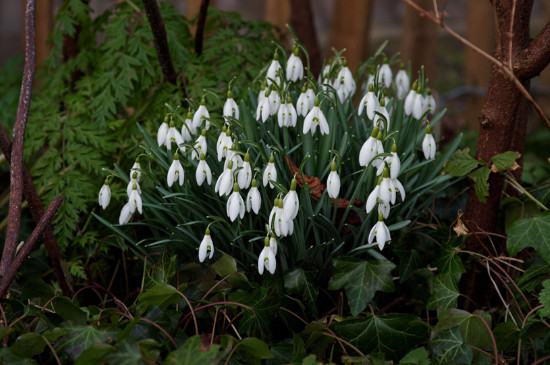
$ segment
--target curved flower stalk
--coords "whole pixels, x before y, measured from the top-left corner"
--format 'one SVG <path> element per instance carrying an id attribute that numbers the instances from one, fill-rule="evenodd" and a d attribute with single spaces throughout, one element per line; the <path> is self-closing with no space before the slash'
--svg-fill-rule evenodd
<path id="1" fill-rule="evenodd" d="M 176 180 L 177 181 L 178 181 L 180 186 L 183 185 L 184 181 L 184 171 L 182 166 L 179 160 L 179 157 L 177 153 L 174 155 L 174 159 L 169 169 L 167 176 L 167 183 L 170 188 Z"/>
<path id="2" fill-rule="evenodd" d="M 258 271 L 260 275 L 263 275 L 264 269 L 266 269 L 272 274 L 274 274 L 276 270 L 276 262 L 275 255 L 270 245 L 270 239 L 267 235 L 264 241 L 264 247 L 258 258 Z"/>
<path id="3" fill-rule="evenodd" d="M 202 152 L 205 156 L 207 153 L 207 145 L 206 136 L 207 130 L 203 129 L 200 136 L 197 139 L 191 152 L 191 158 L 194 159 L 198 159 L 199 157 Z"/>
<path id="4" fill-rule="evenodd" d="M 302 80 L 304 75 L 304 69 L 303 64 L 299 56 L 299 47 L 296 45 L 294 45 L 290 56 L 287 62 L 286 69 L 286 76 L 287 80 L 295 82 L 298 80 Z"/>
<path id="5" fill-rule="evenodd" d="M 224 105 L 223 110 L 223 114 L 224 120 L 225 120 L 227 124 L 230 120 L 230 118 L 234 118 L 238 120 L 239 118 L 239 108 L 237 104 L 233 98 L 232 97 L 232 93 L 230 89 L 227 93 L 227 99 Z"/>
<path id="6" fill-rule="evenodd" d="M 256 179 L 253 179 L 251 184 L 251 188 L 248 193 L 247 195 L 246 202 L 246 207 L 248 213 L 252 210 L 257 215 L 261 206 L 261 196 L 257 187 L 257 184 Z"/>
<path id="7" fill-rule="evenodd" d="M 271 154 L 268 165 L 266 167 L 263 174 L 263 186 L 267 186 L 269 182 L 269 187 L 273 189 L 273 184 L 269 181 L 277 181 L 277 171 L 274 164 L 274 156 L 275 155 Z"/>
<path id="8" fill-rule="evenodd" d="M 98 198 L 99 205 L 105 210 L 109 204 L 111 197 L 111 192 L 109 179 L 105 179 L 105 180 L 104 184 L 100 190 Z"/>
<path id="9" fill-rule="evenodd" d="M 422 143 L 422 147 L 424 155 L 427 160 L 430 160 L 435 158 L 436 148 L 436 143 L 434 138 L 431 132 L 431 126 L 428 124 L 426 127 L 426 135 L 425 135 Z"/>
<path id="10" fill-rule="evenodd" d="M 206 179 L 207 184 L 211 186 L 212 176 L 211 170 L 205 159 L 205 155 L 201 152 L 200 159 L 200 160 L 197 166 L 195 177 L 198 185 L 201 186 Z"/>
<path id="11" fill-rule="evenodd" d="M 328 176 L 327 181 L 327 192 L 330 198 L 335 199 L 338 197 L 340 189 L 340 178 L 336 170 L 336 164 L 334 160 L 331 163 L 331 171 Z"/>
<path id="12" fill-rule="evenodd" d="M 368 240 L 369 244 L 373 242 L 376 237 L 376 242 L 380 250 L 384 250 L 383 249 L 387 241 L 391 241 L 391 236 L 389 231 L 387 227 L 384 222 L 382 214 L 378 214 L 378 222 L 374 225 L 369 233 Z"/>
<path id="13" fill-rule="evenodd" d="M 196 112 L 194 113 L 193 120 L 193 128 L 198 129 L 196 128 L 200 128 L 203 122 L 205 123 L 205 129 L 208 130 L 210 126 L 210 124 L 209 120 L 210 116 L 209 112 L 206 107 L 205 103 L 205 99 L 204 96 L 201 100 L 200 105 Z"/>
<path id="14" fill-rule="evenodd" d="M 234 183 L 233 188 L 233 192 L 230 196 L 227 202 L 226 212 L 232 223 L 239 215 L 241 219 L 244 217 L 245 209 L 245 204 L 243 199 L 239 192 L 239 187 L 237 183 Z"/>
<path id="15" fill-rule="evenodd" d="M 212 259 L 214 252 L 214 247 L 213 242 L 210 235 L 210 231 L 208 227 L 205 232 L 205 234 L 200 244 L 199 248 L 198 257 L 200 262 L 204 261 L 209 251 L 209 253 L 208 259 Z"/>
<path id="16" fill-rule="evenodd" d="M 315 98 L 314 106 L 307 115 L 304 121 L 303 130 L 303 134 L 309 133 L 310 129 L 313 136 L 316 131 L 317 126 L 319 126 L 322 135 L 325 134 L 329 134 L 329 128 L 328 123 L 325 116 L 323 112 L 320 108 L 320 102 L 318 98 Z"/>
<path id="17" fill-rule="evenodd" d="M 242 167 L 238 172 L 237 177 L 237 181 L 240 188 L 241 189 L 246 189 L 249 187 L 252 180 L 252 169 L 249 160 L 250 160 L 250 156 L 248 152 L 245 155 L 243 165 L 242 163 Z"/>

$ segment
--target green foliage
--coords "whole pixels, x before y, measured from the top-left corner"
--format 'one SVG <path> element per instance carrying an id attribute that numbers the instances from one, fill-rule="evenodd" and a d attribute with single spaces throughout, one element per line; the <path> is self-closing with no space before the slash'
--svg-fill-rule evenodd
<path id="1" fill-rule="evenodd" d="M 432 361 L 436 364 L 451 364 L 455 365 L 462 364 L 470 364 L 473 359 L 473 352 L 469 346 L 464 341 L 458 327 L 453 327 L 453 328 L 442 331 L 430 342 L 433 355 Z"/>
<path id="2" fill-rule="evenodd" d="M 507 242 L 507 247 L 508 251 L 511 255 L 515 255 L 524 248 L 531 247 L 535 249 L 543 259 L 550 263 L 550 213 L 545 213 L 532 218 L 526 218 L 518 221 L 510 227 Z"/>

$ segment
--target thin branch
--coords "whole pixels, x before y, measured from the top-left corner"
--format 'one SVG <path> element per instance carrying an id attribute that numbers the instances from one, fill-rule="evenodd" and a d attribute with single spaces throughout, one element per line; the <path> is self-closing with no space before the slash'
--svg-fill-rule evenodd
<path id="1" fill-rule="evenodd" d="M 14 279 L 20 268 L 31 252 L 38 241 L 38 239 L 43 233 L 46 228 L 50 223 L 63 201 L 63 196 L 60 194 L 53 200 L 45 213 L 33 231 L 28 239 L 10 265 L 1 279 L 0 284 L 0 298 L 3 297 Z"/>
<path id="2" fill-rule="evenodd" d="M 402 0 L 407 4 L 417 10 L 421 15 L 426 17 L 439 26 L 452 36 L 463 44 L 490 61 L 498 67 L 518 89 L 526 99 L 530 102 L 544 122 L 550 131 L 550 122 L 543 111 L 511 69 L 501 61 L 492 56 L 463 37 L 444 24 L 441 20 L 437 18 L 429 12 L 419 6 L 411 0 Z M 550 34 L 550 29 L 545 32 Z M 549 57 L 545 60 L 548 64 Z M 548 29 L 548 24 L 547 26 L 544 30 Z"/>
<path id="3" fill-rule="evenodd" d="M 35 18 L 35 0 L 27 0 L 27 5 L 25 15 L 25 64 L 16 119 L 13 131 L 13 141 L 11 158 L 10 189 L 10 199 L 8 220 L 8 224 L 2 257 L 0 263 L 0 276 L 4 276 L 11 266 L 14 260 L 20 231 L 23 189 L 23 159 L 24 139 L 31 98 L 32 87 L 36 64 L 36 43 L 35 39 L 36 35 Z"/>
<path id="4" fill-rule="evenodd" d="M 43 240 L 51 260 L 52 266 L 55 272 L 61 289 L 63 294 L 68 297 L 72 295 L 72 291 L 69 287 L 65 279 L 65 275 L 61 266 L 61 254 L 51 226 L 47 226 L 43 236 Z M 36 224 L 38 224 L 41 218 L 44 214 L 44 209 L 39 196 L 33 183 L 30 174 L 23 163 L 23 190 L 24 196 L 28 203 L 29 209 Z M 11 161 L 11 142 L 8 133 L 0 123 L 0 149 L 10 164 Z"/>
<path id="5" fill-rule="evenodd" d="M 541 71 L 547 67 L 550 61 L 550 20 L 534 39 L 532 39 L 527 48 L 523 52 L 521 59 L 516 62 L 515 72 L 520 77 L 527 79 L 532 78 L 540 74 Z"/>
<path id="6" fill-rule="evenodd" d="M 208 10 L 209 0 L 202 0 L 201 3 L 198 20 L 195 38 L 195 52 L 197 55 L 201 55 L 203 46 L 204 33 L 204 29 L 206 24 L 207 8 Z"/>

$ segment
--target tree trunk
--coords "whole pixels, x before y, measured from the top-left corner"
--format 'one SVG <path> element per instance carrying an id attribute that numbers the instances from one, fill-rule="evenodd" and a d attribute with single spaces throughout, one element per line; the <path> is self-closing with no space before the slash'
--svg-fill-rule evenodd
<path id="1" fill-rule="evenodd" d="M 322 64 L 322 55 L 317 37 L 316 31 L 314 25 L 314 20 L 310 0 L 294 0 L 290 3 L 292 8 L 291 15 L 291 25 L 300 41 L 305 47 L 309 53 L 311 71 L 315 79 L 320 72 Z"/>

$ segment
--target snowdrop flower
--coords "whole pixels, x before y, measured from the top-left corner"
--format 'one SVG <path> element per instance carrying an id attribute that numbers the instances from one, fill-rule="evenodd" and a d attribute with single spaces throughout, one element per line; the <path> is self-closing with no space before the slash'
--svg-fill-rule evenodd
<path id="1" fill-rule="evenodd" d="M 165 144 L 168 151 L 171 151 L 172 145 L 172 143 L 174 143 L 179 147 L 180 151 L 185 152 L 185 147 L 181 146 L 184 142 L 182 137 L 178 130 L 176 129 L 175 125 L 176 124 L 172 121 L 171 120 L 169 129 L 165 140 Z"/>
<path id="2" fill-rule="evenodd" d="M 384 246 L 386 242 L 391 240 L 391 236 L 389 231 L 383 220 L 383 217 L 380 213 L 378 217 L 378 222 L 374 225 L 369 234 L 368 241 L 369 244 L 373 242 L 373 241 L 376 236 L 376 241 L 380 250 L 383 250 Z"/>
<path id="3" fill-rule="evenodd" d="M 174 155 L 174 159 L 169 169 L 167 176 L 167 183 L 170 188 L 176 180 L 177 181 L 178 181 L 180 186 L 183 185 L 184 179 L 184 171 L 182 166 L 179 160 L 179 157 L 177 153 Z"/>
<path id="4" fill-rule="evenodd" d="M 258 273 L 263 276 L 264 268 L 268 270 L 272 274 L 274 274 L 276 269 L 276 262 L 275 255 L 273 251 L 270 246 L 270 239 L 267 235 L 264 242 L 264 247 L 258 259 Z"/>
<path id="5" fill-rule="evenodd" d="M 308 87 L 306 92 L 306 96 L 308 101 L 308 105 L 309 107 L 308 112 L 313 108 L 315 99 L 316 99 L 316 95 L 311 84 L 308 84 Z"/>
<path id="6" fill-rule="evenodd" d="M 139 181 L 141 177 L 141 166 L 139 162 L 139 156 L 135 161 L 131 169 L 130 170 L 130 176 L 132 176 L 135 171 L 137 174 L 137 181 Z"/>
<path id="7" fill-rule="evenodd" d="M 404 64 L 402 63 L 401 62 L 400 69 L 397 73 L 395 79 L 395 83 L 397 91 L 397 98 L 400 100 L 404 99 L 409 91 L 410 86 L 410 82 L 409 77 L 407 73 L 404 68 Z"/>
<path id="8" fill-rule="evenodd" d="M 422 93 L 417 90 L 412 108 L 412 114 L 414 118 L 420 120 L 424 114 L 427 110 Z"/>
<path id="9" fill-rule="evenodd" d="M 192 113 L 189 111 L 185 120 L 184 121 L 181 131 L 181 135 L 184 142 L 187 142 L 192 140 L 192 134 L 193 136 L 196 132 L 196 128 L 193 127 L 192 117 Z"/>
<path id="10" fill-rule="evenodd" d="M 137 179 L 138 175 L 137 171 L 134 171 L 131 176 L 131 178 L 129 184 L 128 183 L 127 188 L 126 193 L 127 191 L 127 196 L 130 197 L 131 193 L 134 188 L 134 186 L 136 186 L 138 193 L 141 194 L 141 191 L 139 183 Z"/>
<path id="11" fill-rule="evenodd" d="M 210 236 L 210 232 L 209 228 L 207 228 L 204 235 L 203 239 L 200 244 L 199 249 L 198 257 L 200 262 L 204 261 L 209 250 L 209 259 L 212 259 L 214 252 L 214 247 L 213 242 Z"/>
<path id="12" fill-rule="evenodd" d="M 205 155 L 201 152 L 200 159 L 200 160 L 197 166 L 195 177 L 198 185 L 201 186 L 202 184 L 205 180 L 206 179 L 208 185 L 210 185 L 211 184 L 212 176 L 211 170 L 209 166 L 205 160 Z"/>
<path id="13" fill-rule="evenodd" d="M 380 68 L 378 74 L 378 81 L 380 84 L 384 84 L 385 87 L 388 88 L 390 87 L 392 80 L 392 72 L 390 66 L 389 66 L 387 58 L 384 58 L 384 60 L 383 64 Z"/>
<path id="14" fill-rule="evenodd" d="M 168 116 L 166 116 L 163 122 L 159 128 L 157 134 L 157 142 L 159 147 L 165 144 L 166 139 L 169 127 L 168 122 L 167 124 L 168 119 Z"/>
<path id="15" fill-rule="evenodd" d="M 394 187 L 393 180 L 389 178 L 389 170 L 385 167 L 383 171 L 382 180 L 380 184 L 380 199 L 386 202 L 390 202 L 391 204 L 395 204 L 396 198 L 396 190 Z"/>
<path id="16" fill-rule="evenodd" d="M 384 200 L 379 200 L 378 203 L 378 214 L 382 214 L 383 218 L 386 219 L 388 218 L 390 210 L 390 206 L 389 202 L 383 201 Z"/>
<path id="17" fill-rule="evenodd" d="M 364 109 L 366 109 L 367 118 L 374 121 L 375 113 L 379 108 L 379 102 L 373 90 L 373 86 L 371 83 L 368 87 L 368 91 L 361 100 L 359 104 L 358 111 L 358 115 L 362 114 Z"/>
<path id="18" fill-rule="evenodd" d="M 341 102 L 345 101 L 347 98 L 352 96 L 355 92 L 356 88 L 356 84 L 354 80 L 353 76 L 350 70 L 347 65 L 347 61 L 345 58 L 342 62 L 342 66 L 339 71 L 336 79 L 333 84 L 334 89 L 336 90 L 338 95 Z"/>
<path id="19" fill-rule="evenodd" d="M 194 147 L 191 153 L 191 158 L 194 159 L 198 159 L 201 153 L 205 154 L 206 156 L 207 150 L 207 143 L 205 135 L 206 137 L 207 130 L 203 129 L 200 136 L 197 139 L 194 145 Z"/>
<path id="20" fill-rule="evenodd" d="M 436 106 L 435 100 L 429 88 L 427 88 L 426 93 L 427 91 L 427 95 L 424 98 L 424 106 L 425 110 L 429 110 L 431 114 L 432 113 L 435 112 Z"/>
<path id="21" fill-rule="evenodd" d="M 142 213 L 142 200 L 135 183 L 134 186 L 131 193 L 130 192 L 129 201 L 129 205 L 130 213 L 133 214 L 136 210 L 136 208 L 141 215 Z"/>
<path id="22" fill-rule="evenodd" d="M 283 199 L 277 198 L 274 200 L 274 204 L 268 220 L 269 230 L 271 232 L 275 232 L 276 235 L 280 237 L 286 237 L 289 233 L 289 226 L 288 224 L 289 220 L 284 219 L 283 204 Z"/>
<path id="23" fill-rule="evenodd" d="M 291 54 L 287 62 L 286 70 L 286 74 L 287 80 L 295 82 L 295 81 L 303 79 L 304 73 L 304 69 L 303 64 L 299 56 L 298 58 L 299 52 L 299 46 L 294 46 Z"/>
<path id="24" fill-rule="evenodd" d="M 330 198 L 335 199 L 338 197 L 340 189 L 340 178 L 336 170 L 336 164 L 334 160 L 331 163 L 331 171 L 328 176 L 327 181 L 327 191 Z"/>
<path id="25" fill-rule="evenodd" d="M 243 161 L 242 157 L 238 154 L 238 152 L 237 148 L 235 144 L 233 144 L 227 153 L 226 159 L 224 163 L 224 169 L 225 169 L 231 160 L 233 163 L 232 170 L 233 172 L 238 169 L 240 169 L 243 165 Z"/>
<path id="26" fill-rule="evenodd" d="M 250 157 L 248 151 L 245 155 L 243 165 L 242 163 L 242 167 L 238 172 L 237 177 L 237 181 L 240 188 L 241 189 L 247 189 L 250 185 L 252 178 L 252 171 L 251 166 L 249 161 Z"/>
<path id="27" fill-rule="evenodd" d="M 202 97 L 200 105 L 196 112 L 194 113 L 193 120 L 193 128 L 198 128 L 203 124 L 201 123 L 205 122 L 205 129 L 208 130 L 210 126 L 210 124 L 209 120 L 210 116 L 208 111 L 205 105 L 205 99 L 203 98 Z"/>
<path id="28" fill-rule="evenodd" d="M 272 115 L 276 115 L 281 105 L 281 100 L 279 94 L 276 90 L 272 90 L 272 92 L 268 95 L 269 107 L 269 114 Z"/>
<path id="29" fill-rule="evenodd" d="M 265 187 L 269 183 L 270 188 L 274 187 L 270 180 L 275 181 L 277 180 L 277 171 L 274 164 L 274 158 L 273 154 L 271 154 L 268 165 L 267 166 L 264 171 L 263 176 L 263 184 Z"/>
<path id="30" fill-rule="evenodd" d="M 278 250 L 278 242 L 275 235 L 273 234 L 271 234 L 269 241 L 269 245 L 271 249 L 272 250 L 274 255 L 276 255 Z"/>
<path id="31" fill-rule="evenodd" d="M 386 126 L 386 129 L 389 133 L 390 125 L 390 117 L 388 112 L 385 106 L 385 99 L 382 99 L 379 104 L 375 112 L 377 113 L 374 113 L 378 116 L 378 120 L 379 128 L 381 123 Z"/>
<path id="32" fill-rule="evenodd" d="M 234 183 L 233 188 L 233 192 L 230 196 L 227 202 L 226 212 L 232 223 L 239 215 L 241 219 L 244 217 L 245 209 L 245 204 L 242 197 L 239 192 L 239 187 L 237 183 Z"/>
<path id="33" fill-rule="evenodd" d="M 399 174 L 401 166 L 400 159 L 397 154 L 397 145 L 394 143 L 391 150 L 391 156 L 384 157 L 384 164 L 382 164 L 378 167 L 376 175 L 378 176 L 381 175 L 385 166 L 389 167 L 390 173 L 390 178 L 395 179 Z"/>
<path id="34" fill-rule="evenodd" d="M 227 94 L 227 99 L 224 105 L 223 110 L 223 115 L 226 122 L 229 122 L 229 118 L 231 117 L 237 119 L 239 119 L 239 108 L 237 104 L 233 98 L 232 97 L 232 93 L 230 89 Z"/>
<path id="35" fill-rule="evenodd" d="M 265 94 L 267 90 L 267 82 L 264 80 L 261 85 L 259 93 L 258 92 L 257 103 L 258 105 L 262 102 L 265 97 Z"/>
<path id="36" fill-rule="evenodd" d="M 298 213 L 299 207 L 299 198 L 296 191 L 297 181 L 294 177 L 291 182 L 290 190 L 285 196 L 283 200 L 283 217 L 287 220 L 291 220 L 295 219 Z"/>
<path id="37" fill-rule="evenodd" d="M 219 177 L 217 181 L 215 186 L 215 190 L 220 196 L 225 195 L 229 195 L 233 186 L 234 181 L 233 180 L 233 170 L 232 172 L 233 162 L 230 160 L 227 166 Z"/>
<path id="38" fill-rule="evenodd" d="M 260 121 L 260 117 L 263 123 L 265 123 L 270 114 L 270 105 L 269 96 L 271 92 L 271 88 L 268 88 L 265 92 L 264 99 L 263 97 L 261 101 L 259 101 L 256 112 L 256 120 Z"/>
<path id="39" fill-rule="evenodd" d="M 223 125 L 222 132 L 219 137 L 217 143 L 217 150 L 218 162 L 219 160 L 220 162 L 223 157 L 227 157 L 228 151 L 231 147 L 233 143 L 231 136 L 231 129 Z"/>
<path id="40" fill-rule="evenodd" d="M 325 134 L 329 134 L 329 127 L 325 116 L 323 112 L 319 107 L 320 103 L 318 98 L 315 98 L 314 106 L 307 115 L 304 121 L 303 130 L 303 134 L 307 133 L 311 130 L 312 135 L 314 135 L 318 124 L 322 135 Z"/>
<path id="41" fill-rule="evenodd" d="M 382 133 L 378 127 L 375 127 L 370 137 L 366 141 L 363 145 L 360 151 L 359 158 L 359 162 L 361 166 L 366 166 L 371 163 L 373 166 L 378 167 L 383 161 L 376 159 L 376 156 L 381 153 L 384 153 L 383 147 L 381 141 Z"/>
<path id="42" fill-rule="evenodd" d="M 384 201 L 381 195 L 381 184 L 382 178 L 379 178 L 378 183 L 371 193 L 369 194 L 366 205 L 366 213 L 370 213 L 376 204 L 384 204 L 389 205 L 389 201 Z"/>
<path id="43" fill-rule="evenodd" d="M 261 197 L 258 189 L 256 185 L 256 179 L 253 179 L 251 185 L 252 183 L 252 186 L 247 195 L 246 201 L 247 199 L 246 206 L 247 212 L 250 212 L 251 208 L 253 210 L 255 214 L 258 214 L 259 210 L 261 206 Z"/>
<path id="44" fill-rule="evenodd" d="M 130 210 L 130 202 L 129 202 L 125 204 L 122 209 L 119 218 L 119 223 L 120 225 L 125 224 L 129 222 L 132 215 L 131 211 Z"/>
<path id="45" fill-rule="evenodd" d="M 281 67 L 279 62 L 278 61 L 278 57 L 279 57 L 277 52 L 276 50 L 273 56 L 273 59 L 268 69 L 266 77 L 267 83 L 268 86 L 275 82 L 275 84 L 280 85 L 280 73 L 282 68 Z"/>
<path id="46" fill-rule="evenodd" d="M 99 205 L 105 210 L 109 204 L 111 196 L 110 184 L 108 179 L 105 179 L 105 180 L 104 184 L 100 190 L 98 198 Z"/>
<path id="47" fill-rule="evenodd" d="M 302 91 L 298 98 L 296 108 L 298 115 L 306 116 L 310 109 L 309 104 L 309 100 L 306 91 L 307 90 L 305 84 L 302 89 Z"/>
<path id="48" fill-rule="evenodd" d="M 279 127 L 286 127 L 295 126 L 297 121 L 297 114 L 295 109 L 291 101 L 290 95 L 289 97 L 288 95 L 287 102 L 282 104 L 279 108 L 278 115 L 278 121 Z"/>
<path id="49" fill-rule="evenodd" d="M 429 160 L 435 158 L 436 147 L 436 143 L 434 138 L 431 132 L 431 126 L 428 124 L 426 127 L 426 134 L 424 138 L 422 143 L 422 147 L 425 158 Z"/>

